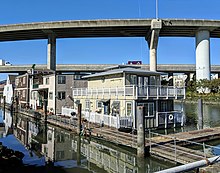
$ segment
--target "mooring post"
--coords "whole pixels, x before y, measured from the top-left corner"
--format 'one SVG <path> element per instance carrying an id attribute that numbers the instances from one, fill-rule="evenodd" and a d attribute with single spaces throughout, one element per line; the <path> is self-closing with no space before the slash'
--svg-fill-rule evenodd
<path id="1" fill-rule="evenodd" d="M 6 97 L 4 95 L 3 100 L 3 120 L 5 120 L 5 116 L 6 102 Z"/>
<path id="2" fill-rule="evenodd" d="M 144 157 L 145 155 L 145 132 L 144 117 L 144 106 L 137 106 L 137 156 L 140 157 Z"/>
<path id="3" fill-rule="evenodd" d="M 44 99 L 44 120 L 47 121 L 47 101 L 48 100 Z"/>
<path id="4" fill-rule="evenodd" d="M 80 166 L 81 164 L 81 138 L 79 135 L 77 138 L 77 165 Z"/>
<path id="5" fill-rule="evenodd" d="M 77 132 L 80 136 L 81 130 L 81 109 L 82 105 L 80 102 L 78 105 L 78 125 Z"/>
<path id="6" fill-rule="evenodd" d="M 198 99 L 198 129 L 203 129 L 203 103 L 202 99 Z"/>

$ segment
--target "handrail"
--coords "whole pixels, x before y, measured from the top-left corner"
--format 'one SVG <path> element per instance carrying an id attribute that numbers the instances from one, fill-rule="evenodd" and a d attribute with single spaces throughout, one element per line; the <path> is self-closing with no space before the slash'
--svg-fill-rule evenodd
<path id="1" fill-rule="evenodd" d="M 109 95 L 115 95 L 116 97 L 120 96 L 124 96 L 124 97 L 128 96 L 139 97 L 145 97 L 147 98 L 152 97 L 150 98 L 154 97 L 158 99 L 161 97 L 164 98 L 172 97 L 176 99 L 179 97 L 184 98 L 185 98 L 185 88 L 183 87 L 166 86 L 156 85 L 139 86 L 131 85 L 126 85 L 126 86 L 110 88 L 85 88 L 73 88 L 73 96 L 86 96 L 90 95 L 99 96 L 99 95 L 103 97 Z"/>

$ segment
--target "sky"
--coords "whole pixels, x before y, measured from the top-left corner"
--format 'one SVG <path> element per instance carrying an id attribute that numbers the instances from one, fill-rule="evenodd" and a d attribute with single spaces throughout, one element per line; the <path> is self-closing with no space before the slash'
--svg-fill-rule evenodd
<path id="1" fill-rule="evenodd" d="M 156 17 L 156 0 L 61 0 L 38 0 L 34 1 L 26 0 L 7 0 L 1 1 L 0 10 L 0 25 L 24 23 L 53 21 L 74 20 L 109 19 L 151 19 Z M 57 64 L 119 64 L 126 63 L 130 60 L 139 60 L 145 64 L 149 64 L 149 51 L 147 43 L 144 38 L 97 38 L 57 39 Z M 220 0 L 158 0 L 158 17 L 161 19 L 167 18 L 188 19 L 211 19 L 220 20 L 220 15 L 219 10 L 220 4 Z M 47 64 L 47 40 L 30 40 L 28 41 L 4 42 L 0 42 L 0 59 L 4 59 L 15 65 L 22 64 Z M 195 64 L 195 38 L 172 38 L 167 37 L 159 39 L 158 48 L 158 64 Z M 211 39 L 211 64 L 220 65 L 220 39 Z"/>

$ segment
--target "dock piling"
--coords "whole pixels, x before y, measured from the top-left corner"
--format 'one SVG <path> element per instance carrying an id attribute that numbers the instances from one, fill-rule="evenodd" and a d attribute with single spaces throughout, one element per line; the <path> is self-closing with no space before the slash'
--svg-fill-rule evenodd
<path id="1" fill-rule="evenodd" d="M 203 129 L 203 103 L 202 99 L 198 99 L 198 129 Z"/>
<path id="2" fill-rule="evenodd" d="M 137 156 L 140 157 L 145 157 L 145 132 L 144 117 L 144 106 L 138 106 L 137 109 Z"/>
<path id="3" fill-rule="evenodd" d="M 81 111 L 82 105 L 80 102 L 78 105 L 78 123 L 77 132 L 80 136 L 81 130 Z"/>

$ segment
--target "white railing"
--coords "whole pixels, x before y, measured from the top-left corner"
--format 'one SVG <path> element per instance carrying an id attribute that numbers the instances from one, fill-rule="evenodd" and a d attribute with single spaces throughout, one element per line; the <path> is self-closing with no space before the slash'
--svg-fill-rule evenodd
<path id="1" fill-rule="evenodd" d="M 158 118 L 158 125 L 161 126 L 159 125 L 164 125 L 165 128 L 167 128 L 169 124 L 173 124 L 173 128 L 174 126 L 175 128 L 176 124 L 181 124 L 179 125 L 183 126 L 185 122 L 184 115 L 183 111 L 173 111 L 169 112 L 159 112 L 157 113 L 158 115 L 157 114 Z"/>
<path id="2" fill-rule="evenodd" d="M 185 89 L 184 87 L 178 88 L 180 87 L 168 86 L 136 86 L 132 85 L 134 86 L 129 86 L 110 88 L 95 88 L 97 89 L 89 88 L 74 88 L 73 91 L 73 97 L 78 96 L 99 96 L 103 98 L 108 97 L 115 96 L 117 97 L 122 96 L 126 97 L 127 96 L 132 96 L 136 98 L 138 97 L 155 98 L 168 98 L 172 97 L 176 99 L 179 98 L 185 98 Z"/>
<path id="3" fill-rule="evenodd" d="M 60 114 L 70 116 L 72 117 L 73 115 L 70 113 L 75 112 L 76 115 L 77 111 L 77 110 L 67 107 L 62 107 L 62 112 L 61 110 L 62 113 Z"/>
<path id="4" fill-rule="evenodd" d="M 131 127 L 133 125 L 133 121 L 131 117 L 121 117 L 108 115 L 96 113 L 95 112 L 83 111 L 82 110 L 82 114 L 83 118 L 86 118 L 89 122 L 98 124 L 103 125 L 101 124 L 111 127 L 116 127 L 114 128 L 125 127 Z M 70 108 L 66 107 L 62 107 L 62 115 L 67 115 L 72 117 L 71 112 L 76 112 L 77 114 L 77 110 Z"/>
<path id="5" fill-rule="evenodd" d="M 101 124 L 111 127 L 119 128 L 120 126 L 120 117 L 117 117 L 109 115 L 95 113 L 93 112 L 83 111 L 81 112 L 85 115 L 84 119 L 85 117 L 89 122 L 94 123 Z"/>

